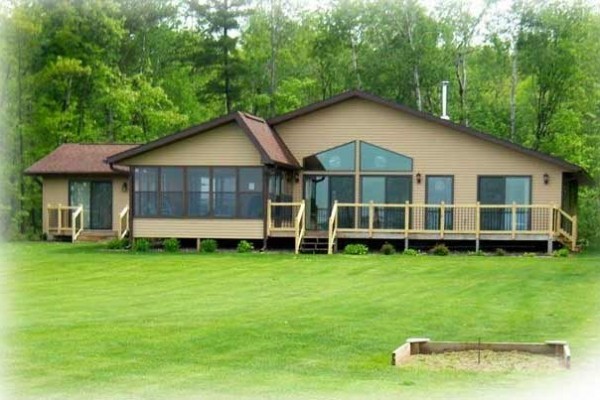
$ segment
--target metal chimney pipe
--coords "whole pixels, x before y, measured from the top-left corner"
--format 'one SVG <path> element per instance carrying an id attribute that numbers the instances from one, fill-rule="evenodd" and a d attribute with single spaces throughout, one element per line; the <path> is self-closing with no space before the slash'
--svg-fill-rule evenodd
<path id="1" fill-rule="evenodd" d="M 442 81 L 442 115 L 439 117 L 442 119 L 448 120 L 450 119 L 448 115 L 447 114 L 447 95 L 448 81 Z"/>

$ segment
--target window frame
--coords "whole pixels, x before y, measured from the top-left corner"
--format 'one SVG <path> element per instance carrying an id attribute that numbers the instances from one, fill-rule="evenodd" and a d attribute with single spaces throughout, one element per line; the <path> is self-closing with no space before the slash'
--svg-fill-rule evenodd
<path id="1" fill-rule="evenodd" d="M 132 183 L 132 193 L 133 217 L 141 219 L 185 219 L 200 220 L 204 219 L 227 220 L 264 220 L 266 199 L 265 196 L 265 166 L 223 165 L 188 165 L 184 166 L 178 165 L 136 165 L 131 167 Z M 215 216 L 213 204 L 215 193 L 213 189 L 214 175 L 214 168 L 234 168 L 236 180 L 234 196 L 236 204 L 233 216 Z M 254 192 L 261 195 L 261 204 L 263 209 L 260 217 L 242 217 L 240 212 L 239 201 L 240 196 L 239 183 L 240 169 L 256 169 L 260 171 L 262 185 L 260 189 Z M 174 168 L 183 168 L 183 214 L 177 216 L 163 215 L 161 210 L 162 198 L 162 168 Z M 157 210 L 156 214 L 148 215 L 138 215 L 138 211 L 135 202 L 136 193 L 135 182 L 138 169 L 144 168 L 155 168 L 157 171 Z M 209 177 L 209 211 L 207 215 L 190 215 L 189 210 L 189 193 L 193 193 L 188 190 L 188 170 L 191 168 L 207 168 Z"/>
<path id="2" fill-rule="evenodd" d="M 414 167 L 414 160 L 413 158 L 389 149 L 371 143 L 363 140 L 359 140 L 357 148 L 358 157 L 357 157 L 359 165 L 356 170 L 361 173 L 368 173 L 385 174 L 389 173 L 402 174 L 412 174 Z M 406 158 L 406 159 L 410 160 L 410 169 L 403 170 L 393 169 L 363 169 L 363 144 L 364 144 L 391 154 Z"/>
<path id="3" fill-rule="evenodd" d="M 527 205 L 533 204 L 533 175 L 505 175 L 499 174 L 501 175 L 477 175 L 477 201 L 480 202 L 481 200 L 481 180 L 487 178 L 500 178 L 504 179 L 505 189 L 506 187 L 506 178 L 524 178 L 529 179 L 529 202 Z M 513 204 L 508 204 L 509 206 Z M 505 202 L 504 205 L 507 205 Z"/>

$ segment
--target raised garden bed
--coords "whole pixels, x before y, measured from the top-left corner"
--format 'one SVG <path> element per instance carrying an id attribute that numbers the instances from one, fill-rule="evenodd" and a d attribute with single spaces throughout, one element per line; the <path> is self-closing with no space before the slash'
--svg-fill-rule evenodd
<path id="1" fill-rule="evenodd" d="M 508 342 L 494 343 L 466 342 L 433 342 L 426 338 L 410 338 L 392 353 L 392 365 L 398 366 L 407 365 L 417 365 L 432 369 L 484 370 L 489 371 L 514 370 L 546 370 L 570 368 L 571 355 L 569 345 L 564 341 L 547 341 L 543 343 L 512 343 Z"/>

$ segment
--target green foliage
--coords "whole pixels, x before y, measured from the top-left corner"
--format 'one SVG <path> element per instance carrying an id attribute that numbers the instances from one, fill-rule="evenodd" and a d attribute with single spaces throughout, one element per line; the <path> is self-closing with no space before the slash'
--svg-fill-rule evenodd
<path id="1" fill-rule="evenodd" d="M 501 248 L 496 248 L 494 252 L 495 255 L 498 256 L 506 256 L 507 254 L 506 250 L 505 250 Z"/>
<path id="2" fill-rule="evenodd" d="M 237 248 L 237 252 L 240 253 L 246 253 L 251 252 L 255 249 L 254 248 L 253 244 L 245 240 L 242 240 L 238 243 Z"/>
<path id="3" fill-rule="evenodd" d="M 404 250 L 402 254 L 406 256 L 415 256 L 419 255 L 419 251 L 415 249 L 409 248 L 408 248 Z"/>
<path id="4" fill-rule="evenodd" d="M 353 255 L 365 255 L 368 253 L 369 249 L 367 245 L 363 244 L 349 244 L 345 246 L 344 250 L 344 254 Z"/>
<path id="5" fill-rule="evenodd" d="M 115 250 L 118 249 L 124 249 L 129 245 L 129 241 L 126 239 L 120 239 L 116 238 L 111 240 L 106 244 L 108 250 L 109 249 Z"/>
<path id="6" fill-rule="evenodd" d="M 431 255 L 442 256 L 446 256 L 450 254 L 450 252 L 447 246 L 443 244 L 436 244 L 430 251 Z"/>
<path id="7" fill-rule="evenodd" d="M 552 255 L 554 256 L 552 257 L 567 257 L 570 255 L 570 251 L 567 247 L 563 248 L 553 251 Z"/>
<path id="8" fill-rule="evenodd" d="M 205 239 L 201 241 L 200 246 L 200 251 L 204 253 L 213 253 L 217 251 L 218 245 L 217 241 L 213 239 Z"/>
<path id="9" fill-rule="evenodd" d="M 380 250 L 381 253 L 385 255 L 391 255 L 395 253 L 396 251 L 395 247 L 391 244 L 386 242 L 386 243 L 383 244 Z"/>
<path id="10" fill-rule="evenodd" d="M 151 243 L 148 239 L 140 238 L 139 239 L 135 239 L 133 247 L 133 250 L 137 252 L 145 252 L 149 251 L 151 247 Z"/>
<path id="11" fill-rule="evenodd" d="M 178 239 L 174 238 L 170 238 L 168 239 L 164 239 L 162 243 L 163 247 L 166 252 L 178 252 L 180 248 L 180 243 Z"/>
<path id="12" fill-rule="evenodd" d="M 532 252 L 526 252 L 522 254 L 524 258 L 525 257 L 536 257 L 537 255 L 536 253 Z"/>

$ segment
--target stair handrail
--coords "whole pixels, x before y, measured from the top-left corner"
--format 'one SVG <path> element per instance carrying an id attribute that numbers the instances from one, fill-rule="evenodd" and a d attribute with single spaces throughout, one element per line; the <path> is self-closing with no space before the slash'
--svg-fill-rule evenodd
<path id="1" fill-rule="evenodd" d="M 329 217 L 328 242 L 328 254 L 333 254 L 333 249 L 335 244 L 335 240 L 337 235 L 338 223 L 338 202 L 336 199 L 332 208 L 330 219 Z"/>
<path id="2" fill-rule="evenodd" d="M 305 234 L 305 200 L 302 200 L 297 214 L 295 218 L 295 254 L 298 254 L 303 238 Z"/>
<path id="3" fill-rule="evenodd" d="M 83 220 L 84 222 L 83 213 L 83 205 L 80 205 L 73 211 L 71 216 L 72 220 L 71 222 L 72 236 L 72 242 L 75 242 L 83 230 Z M 79 216 L 80 225 L 79 223 L 79 228 L 77 228 L 77 220 Z"/>
<path id="4" fill-rule="evenodd" d="M 128 234 L 129 230 L 130 221 L 129 220 L 129 207 L 127 204 L 120 213 L 119 215 L 119 219 L 118 234 L 119 239 L 123 239 Z"/>
<path id="5" fill-rule="evenodd" d="M 577 216 L 575 215 L 572 216 L 570 215 L 560 208 L 557 209 L 558 213 L 557 224 L 556 229 L 557 233 L 563 236 L 570 242 L 571 246 L 571 250 L 576 250 L 577 234 Z M 563 218 L 571 222 L 571 226 L 570 233 L 562 228 L 561 219 Z"/>

